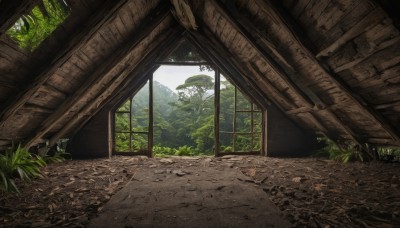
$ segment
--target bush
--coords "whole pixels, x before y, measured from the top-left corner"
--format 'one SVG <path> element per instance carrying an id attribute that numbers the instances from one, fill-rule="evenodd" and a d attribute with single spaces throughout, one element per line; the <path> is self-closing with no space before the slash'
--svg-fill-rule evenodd
<path id="1" fill-rule="evenodd" d="M 193 156 L 193 148 L 189 146 L 185 146 L 187 145 L 183 146 L 182 146 L 177 149 L 175 153 L 175 155 L 180 156 Z"/>
<path id="2" fill-rule="evenodd" d="M 30 181 L 34 177 L 40 177 L 41 175 L 40 168 L 46 165 L 45 161 L 40 157 L 31 155 L 27 150 L 19 145 L 17 148 L 12 147 L 5 152 L 5 154 L 0 154 L 0 174 L 1 178 L 0 187 L 2 191 L 9 192 L 19 192 L 14 180 L 18 178 L 26 182 Z"/>
<path id="3" fill-rule="evenodd" d="M 355 146 L 351 143 L 344 143 L 342 147 L 343 148 L 339 148 L 337 144 L 333 141 L 328 138 L 324 137 L 325 138 L 318 138 L 318 141 L 324 143 L 325 147 L 318 151 L 317 151 L 316 155 L 319 156 L 329 156 L 330 159 L 336 160 L 341 162 L 346 163 L 350 161 L 360 161 L 362 162 L 366 160 L 365 156 L 362 151 L 357 150 Z"/>
<path id="4" fill-rule="evenodd" d="M 176 151 L 175 149 L 167 147 L 157 146 L 153 146 L 153 155 L 156 157 L 164 157 L 170 155 L 175 155 Z"/>

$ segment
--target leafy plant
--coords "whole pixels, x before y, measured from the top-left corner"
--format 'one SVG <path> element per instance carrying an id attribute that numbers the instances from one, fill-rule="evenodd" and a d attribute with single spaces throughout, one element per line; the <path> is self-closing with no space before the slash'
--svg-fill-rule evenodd
<path id="1" fill-rule="evenodd" d="M 31 52 L 40 45 L 44 39 L 48 37 L 58 26 L 61 23 L 68 17 L 70 13 L 70 9 L 65 0 L 41 0 L 38 5 L 33 8 L 31 12 L 21 16 L 10 29 L 6 32 L 10 37 L 16 41 L 21 48 L 31 51 Z"/>
<path id="2" fill-rule="evenodd" d="M 180 156 L 193 156 L 193 148 L 189 146 L 185 146 L 187 145 L 183 146 L 182 146 L 177 149 L 175 155 Z"/>
<path id="3" fill-rule="evenodd" d="M 379 159 L 385 161 L 400 161 L 400 148 L 379 147 L 381 148 L 377 148 L 378 156 L 379 154 Z"/>
<path id="4" fill-rule="evenodd" d="M 0 154 L 0 174 L 1 178 L 0 187 L 2 191 L 9 192 L 19 192 L 14 180 L 18 178 L 26 182 L 30 181 L 34 177 L 40 177 L 41 175 L 40 168 L 46 165 L 45 161 L 41 158 L 37 156 L 31 154 L 24 148 L 20 145 L 16 148 L 12 147 L 5 152 L 5 154 Z"/>
<path id="5" fill-rule="evenodd" d="M 326 137 L 325 137 L 317 139 L 321 142 L 325 144 L 325 147 L 318 151 L 316 155 L 328 155 L 330 159 L 336 160 L 341 162 L 346 163 L 350 161 L 361 161 L 361 162 L 365 161 L 365 157 L 362 151 L 358 150 L 352 143 L 345 143 L 340 147 L 333 141 Z"/>
<path id="6" fill-rule="evenodd" d="M 159 157 L 163 157 L 173 155 L 175 155 L 176 151 L 176 149 L 171 148 L 167 147 L 157 146 L 153 146 L 153 152 L 154 156 Z"/>

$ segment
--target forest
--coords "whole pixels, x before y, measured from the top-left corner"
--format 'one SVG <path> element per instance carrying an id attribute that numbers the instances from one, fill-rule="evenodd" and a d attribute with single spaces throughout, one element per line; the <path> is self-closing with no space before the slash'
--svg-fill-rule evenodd
<path id="1" fill-rule="evenodd" d="M 154 133 L 153 155 L 157 156 L 170 155 L 212 155 L 214 151 L 214 83 L 212 77 L 202 74 L 189 77 L 184 82 L 176 88 L 177 93 L 157 81 L 153 82 L 154 121 L 153 125 Z M 237 90 L 235 108 L 235 86 L 222 79 L 220 91 L 220 151 L 224 152 L 241 151 L 259 151 L 262 120 L 262 113 Z M 115 151 L 122 152 L 133 152 L 147 149 L 149 125 L 149 82 L 139 92 L 132 97 L 127 99 L 118 109 L 115 114 Z"/>

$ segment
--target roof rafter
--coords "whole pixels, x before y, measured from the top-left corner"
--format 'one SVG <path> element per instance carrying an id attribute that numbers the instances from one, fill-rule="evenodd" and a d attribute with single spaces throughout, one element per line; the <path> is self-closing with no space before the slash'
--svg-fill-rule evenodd
<path id="1" fill-rule="evenodd" d="M 101 88 L 103 84 L 107 84 L 111 76 L 108 74 L 115 69 L 121 61 L 126 63 L 126 59 L 131 53 L 133 48 L 141 42 L 149 34 L 167 17 L 169 10 L 165 5 L 160 5 L 150 13 L 153 15 L 158 15 L 147 22 L 142 24 L 137 30 L 141 32 L 135 34 L 132 38 L 128 39 L 125 43 L 121 44 L 117 50 L 102 64 L 91 75 L 80 87 L 77 91 L 62 104 L 59 109 L 47 118 L 43 123 L 40 129 L 36 130 L 34 135 L 29 138 L 24 146 L 28 147 L 32 146 L 34 143 L 48 132 L 55 126 L 61 122 L 72 110 L 77 103 L 83 98 L 84 99 Z"/>
<path id="2" fill-rule="evenodd" d="M 302 50 L 314 63 L 314 64 L 324 72 L 325 76 L 350 98 L 358 107 L 361 110 L 368 115 L 368 116 L 391 136 L 393 140 L 400 144 L 400 132 L 387 123 L 384 117 L 378 113 L 363 100 L 363 98 L 355 94 L 348 86 L 341 82 L 338 78 L 325 64 L 321 63 L 306 45 L 309 43 L 308 38 L 302 34 L 304 34 L 296 24 L 289 14 L 286 13 L 279 4 L 273 1 L 258 1 L 258 6 L 260 6 L 263 11 L 268 11 L 272 17 L 273 16 L 275 20 L 280 21 L 282 26 L 293 39 L 298 43 Z M 299 35 L 298 32 L 290 28 L 296 27 L 302 32 Z M 303 43 L 302 40 L 307 40 Z"/>
<path id="3" fill-rule="evenodd" d="M 313 110 L 312 108 L 317 110 L 326 108 L 326 106 L 316 94 L 299 80 L 295 74 L 294 69 L 284 58 L 281 54 L 280 51 L 273 47 L 273 44 L 263 36 L 262 36 L 260 31 L 245 17 L 239 13 L 231 1 L 227 1 L 224 6 L 219 0 L 216 6 L 218 10 L 246 39 L 258 52 L 275 71 L 280 76 L 284 79 L 284 80 L 296 93 L 302 99 L 303 107 L 308 108 L 309 112 Z M 357 139 L 353 132 L 348 130 L 340 120 L 335 116 L 337 118 L 331 118 L 335 115 L 329 110 L 324 110 L 325 112 L 329 112 L 330 119 L 341 127 L 357 144 L 362 145 L 362 142 Z M 260 72 L 253 65 L 252 70 L 256 77 L 262 77 L 262 73 Z M 318 123 L 314 126 L 322 126 L 322 124 L 310 113 L 313 117 L 313 123 Z M 326 127 L 319 127 L 319 131 L 328 134 Z M 254 31 L 255 36 L 246 29 Z M 272 57 L 269 53 L 272 53 L 276 56 Z M 281 60 L 279 64 L 275 59 Z M 275 89 L 271 83 L 269 86 Z M 315 106 L 309 101 L 310 99 L 315 105 Z M 268 46 L 264 45 L 268 43 Z M 285 112 L 288 110 L 282 110 Z M 268 53 L 265 49 L 269 51 Z"/>
<path id="4" fill-rule="evenodd" d="M 117 11 L 120 7 L 126 3 L 126 0 L 119 0 L 117 1 L 108 1 L 102 6 L 101 10 L 97 11 L 86 23 L 78 28 L 75 33 L 71 35 L 72 39 L 62 47 L 56 56 L 54 57 L 52 62 L 46 63 L 47 67 L 40 72 L 37 76 L 33 77 L 35 80 L 29 87 L 16 96 L 13 103 L 12 103 L 6 108 L 0 112 L 0 128 L 2 128 L 5 122 L 17 112 L 29 99 L 54 73 L 60 66 L 76 52 L 80 50 L 86 42 L 104 23 L 110 20 L 115 11 Z"/>
<path id="5" fill-rule="evenodd" d="M 76 133 L 80 128 L 106 104 L 108 100 L 112 99 L 114 93 L 119 89 L 126 88 L 133 83 L 137 83 L 141 78 L 146 76 L 148 72 L 152 69 L 151 65 L 156 57 L 162 54 L 169 49 L 167 48 L 162 49 L 164 44 L 168 44 L 176 39 L 183 31 L 179 29 L 172 29 L 162 34 L 157 38 L 157 42 L 151 43 L 148 49 L 147 55 L 143 55 L 140 62 L 132 63 L 122 72 L 109 83 L 103 89 L 96 98 L 86 104 L 84 108 L 79 112 L 75 114 L 74 118 L 70 121 L 59 131 L 50 138 L 49 144 L 54 145 L 62 137 Z"/>

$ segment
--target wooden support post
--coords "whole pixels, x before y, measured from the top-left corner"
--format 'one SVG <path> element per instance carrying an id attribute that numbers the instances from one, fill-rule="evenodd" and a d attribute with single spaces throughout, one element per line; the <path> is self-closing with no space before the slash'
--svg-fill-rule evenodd
<path id="1" fill-rule="evenodd" d="M 153 100 L 154 102 L 153 95 L 154 94 L 153 87 L 153 72 L 151 72 L 149 76 L 149 112 L 148 135 L 148 156 L 151 157 L 154 155 L 152 153 L 153 145 L 154 134 L 153 129 L 153 120 L 154 116 L 153 109 Z"/>
<path id="2" fill-rule="evenodd" d="M 214 138 L 215 141 L 214 146 L 215 151 L 214 152 L 215 156 L 218 157 L 220 153 L 220 104 L 220 71 L 218 67 L 217 67 L 213 70 L 215 70 L 215 74 L 214 95 Z"/>

